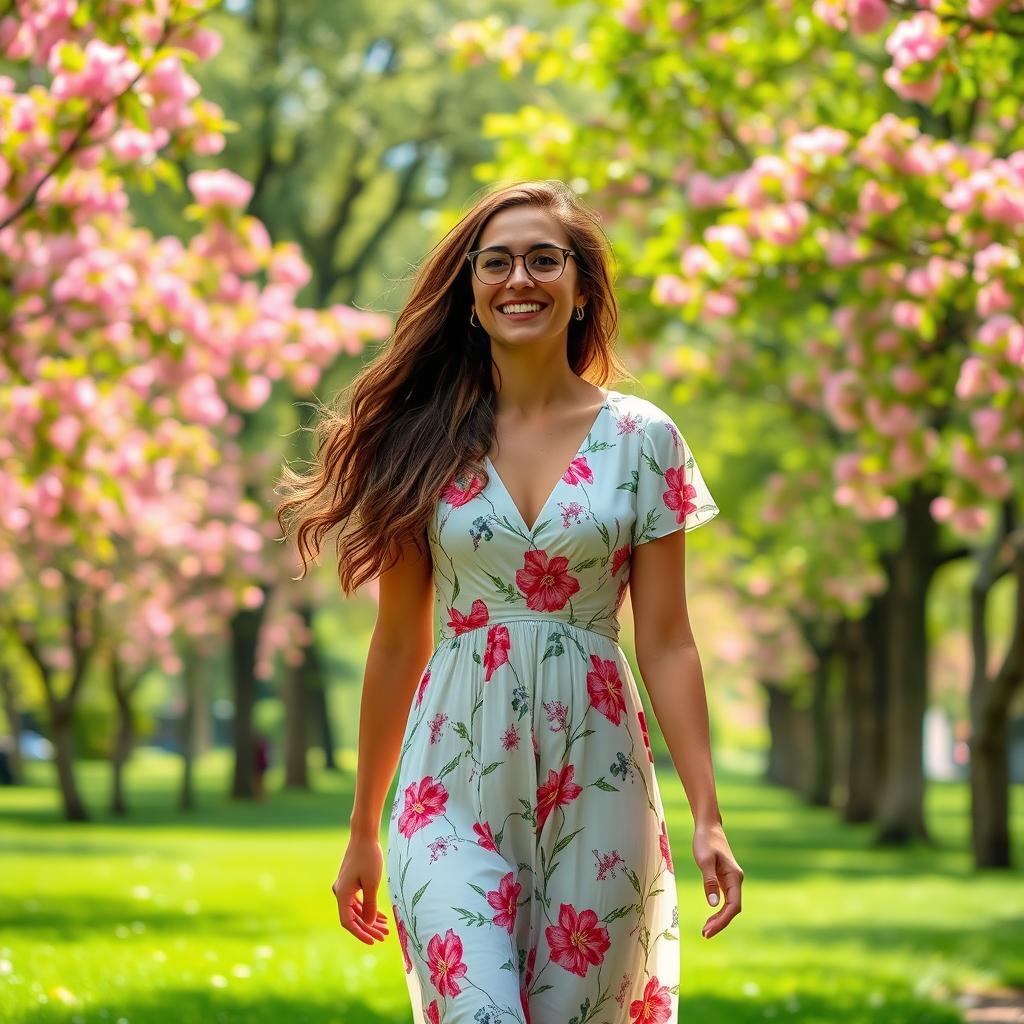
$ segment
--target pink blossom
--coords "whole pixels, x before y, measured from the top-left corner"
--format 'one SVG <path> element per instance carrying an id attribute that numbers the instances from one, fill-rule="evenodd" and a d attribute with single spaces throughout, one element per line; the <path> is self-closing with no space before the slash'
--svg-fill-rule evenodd
<path id="1" fill-rule="evenodd" d="M 188 186 L 201 206 L 223 205 L 236 208 L 246 207 L 253 193 L 253 185 L 229 170 L 203 170 L 191 173 L 187 179 Z"/>

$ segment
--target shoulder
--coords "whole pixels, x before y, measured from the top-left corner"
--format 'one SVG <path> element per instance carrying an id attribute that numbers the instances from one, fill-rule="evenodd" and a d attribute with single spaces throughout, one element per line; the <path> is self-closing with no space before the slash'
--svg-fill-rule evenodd
<path id="1" fill-rule="evenodd" d="M 616 399 L 615 407 L 620 426 L 620 432 L 634 434 L 641 440 L 647 437 L 655 438 L 668 437 L 674 442 L 679 441 L 679 431 L 671 415 L 650 400 L 636 395 L 619 394 Z"/>

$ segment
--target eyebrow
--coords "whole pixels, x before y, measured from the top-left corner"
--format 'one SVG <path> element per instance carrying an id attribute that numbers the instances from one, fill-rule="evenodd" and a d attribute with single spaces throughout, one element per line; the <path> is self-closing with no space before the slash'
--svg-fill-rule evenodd
<path id="1" fill-rule="evenodd" d="M 550 242 L 538 242 L 530 245 L 526 251 L 529 252 L 538 248 L 564 248 L 558 243 Z M 479 251 L 487 251 L 500 250 L 511 254 L 510 247 L 503 245 L 491 245 Z"/>

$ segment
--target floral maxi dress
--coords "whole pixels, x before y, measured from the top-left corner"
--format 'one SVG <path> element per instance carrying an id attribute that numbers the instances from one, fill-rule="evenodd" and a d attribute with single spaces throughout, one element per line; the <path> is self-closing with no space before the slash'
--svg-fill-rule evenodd
<path id="1" fill-rule="evenodd" d="M 488 479 L 457 477 L 444 489 L 428 531 L 440 636 L 408 709 L 388 830 L 387 884 L 416 1024 L 677 1024 L 679 984 L 678 901 L 666 823 L 638 688 L 617 638 L 633 547 L 680 529 L 691 530 L 719 512 L 684 438 L 669 415 L 646 399 L 609 390 L 591 428 L 530 529 L 488 458 Z"/>

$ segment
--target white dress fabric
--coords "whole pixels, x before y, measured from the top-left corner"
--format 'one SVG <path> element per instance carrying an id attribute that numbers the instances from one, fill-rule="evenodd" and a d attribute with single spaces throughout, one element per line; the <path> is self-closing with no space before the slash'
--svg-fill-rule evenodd
<path id="1" fill-rule="evenodd" d="M 719 514 L 688 445 L 670 416 L 646 399 L 610 390 L 585 439 L 529 528 L 488 458 L 489 479 L 456 477 L 444 488 L 428 532 L 440 636 L 408 709 L 388 830 L 387 884 L 416 1024 L 677 1024 L 680 969 L 677 892 L 665 818 L 639 692 L 617 637 L 633 547 L 681 529 L 691 530 Z"/>

